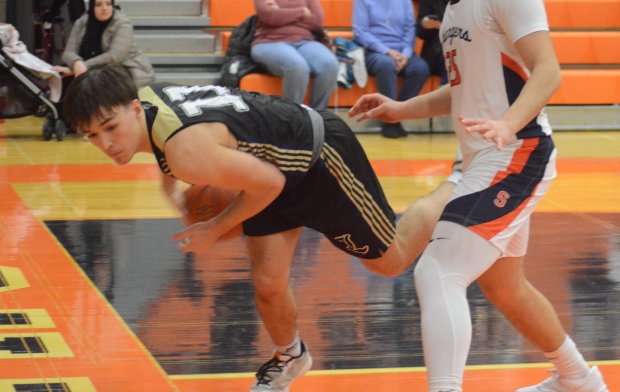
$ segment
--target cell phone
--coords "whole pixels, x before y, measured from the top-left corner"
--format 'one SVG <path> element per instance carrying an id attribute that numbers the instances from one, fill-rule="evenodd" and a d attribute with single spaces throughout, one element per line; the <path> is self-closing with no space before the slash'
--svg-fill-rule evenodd
<path id="1" fill-rule="evenodd" d="M 432 20 L 438 21 L 440 20 L 438 16 L 434 14 L 430 14 L 432 15 L 427 15 L 426 17 Z"/>

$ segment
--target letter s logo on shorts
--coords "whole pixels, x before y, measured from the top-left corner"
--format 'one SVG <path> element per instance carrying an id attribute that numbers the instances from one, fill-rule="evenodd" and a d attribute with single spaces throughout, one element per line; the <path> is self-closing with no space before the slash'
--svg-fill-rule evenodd
<path id="1" fill-rule="evenodd" d="M 511 197 L 509 193 L 503 190 L 499 191 L 496 197 L 493 202 L 495 206 L 499 208 L 503 208 L 506 204 L 509 198 Z"/>

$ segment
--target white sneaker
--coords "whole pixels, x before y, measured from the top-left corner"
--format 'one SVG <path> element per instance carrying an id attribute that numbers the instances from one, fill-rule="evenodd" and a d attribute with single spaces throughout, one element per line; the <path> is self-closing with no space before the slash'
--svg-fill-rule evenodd
<path id="1" fill-rule="evenodd" d="M 450 176 L 445 180 L 454 184 L 458 184 L 463 177 L 463 172 L 462 170 L 463 158 L 460 146 L 456 153 L 455 158 L 452 164 L 452 172 Z"/>
<path id="2" fill-rule="evenodd" d="M 609 391 L 598 368 L 595 366 L 590 369 L 588 374 L 585 378 L 576 380 L 572 379 L 563 379 L 556 374 L 539 384 L 534 386 L 519 389 L 515 392 L 609 392 Z"/>
<path id="3" fill-rule="evenodd" d="M 462 172 L 463 157 L 461 148 L 459 147 L 456 152 L 454 162 L 453 160 L 452 166 L 452 170 L 453 172 L 458 171 Z"/>
<path id="4" fill-rule="evenodd" d="M 274 357 L 263 365 L 261 367 L 256 374 L 256 379 L 249 392 L 289 392 L 289 387 L 293 380 L 304 375 L 312 367 L 312 357 L 302 341 L 301 344 L 301 354 L 296 357 L 290 357 L 276 353 Z"/>

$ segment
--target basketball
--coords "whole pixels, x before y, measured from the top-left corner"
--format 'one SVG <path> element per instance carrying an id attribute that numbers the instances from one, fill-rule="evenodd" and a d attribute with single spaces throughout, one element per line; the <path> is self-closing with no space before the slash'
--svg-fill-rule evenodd
<path id="1" fill-rule="evenodd" d="M 185 204 L 186 212 L 183 217 L 184 222 L 189 225 L 199 222 L 210 220 L 226 208 L 234 199 L 237 195 L 238 191 L 229 190 L 217 188 L 206 185 L 192 185 L 184 192 L 185 198 Z M 228 239 L 240 236 L 242 232 L 241 224 L 222 236 L 222 239 Z"/>

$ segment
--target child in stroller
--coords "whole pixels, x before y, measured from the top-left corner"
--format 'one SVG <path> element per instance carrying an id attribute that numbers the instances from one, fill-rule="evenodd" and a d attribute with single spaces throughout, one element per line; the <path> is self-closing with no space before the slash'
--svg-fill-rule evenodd
<path id="1" fill-rule="evenodd" d="M 54 70 L 52 65 L 45 62 L 28 52 L 25 46 L 19 39 L 19 33 L 11 24 L 0 24 L 0 118 L 13 118 L 36 114 L 42 106 L 47 113 L 47 120 L 43 128 L 43 136 L 45 140 L 50 140 L 55 133 L 57 140 L 63 140 L 66 133 L 66 127 L 59 117 L 58 109 L 54 103 L 59 101 L 61 95 L 62 83 L 60 74 Z"/>

